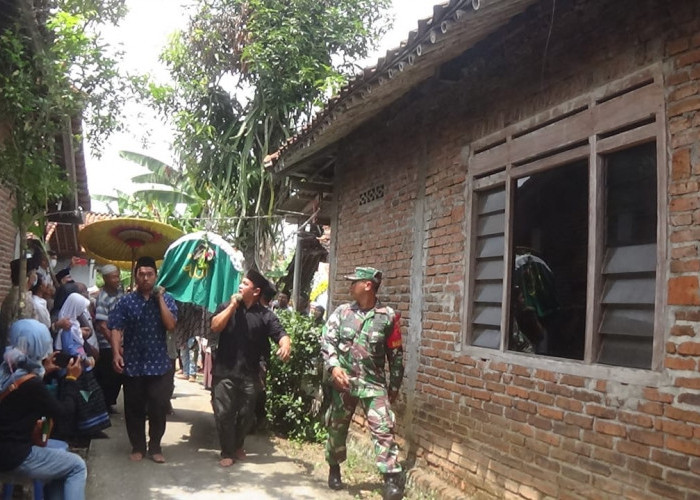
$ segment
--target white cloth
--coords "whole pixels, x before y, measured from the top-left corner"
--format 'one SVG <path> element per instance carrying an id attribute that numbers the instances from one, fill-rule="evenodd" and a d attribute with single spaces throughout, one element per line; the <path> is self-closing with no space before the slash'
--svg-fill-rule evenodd
<path id="1" fill-rule="evenodd" d="M 51 322 L 50 313 L 48 309 L 47 303 L 45 299 L 41 297 L 36 295 L 32 295 L 32 301 L 34 305 L 34 318 L 46 326 L 50 329 L 51 327 Z"/>
<path id="2" fill-rule="evenodd" d="M 88 307 L 90 303 L 89 299 L 78 293 L 71 293 L 62 307 L 59 314 L 59 318 L 69 318 L 71 322 L 71 327 L 70 329 L 72 338 L 79 344 L 83 345 L 83 339 L 78 318 L 87 312 Z M 57 350 L 62 350 L 61 334 L 56 337 L 56 344 L 55 346 Z"/>

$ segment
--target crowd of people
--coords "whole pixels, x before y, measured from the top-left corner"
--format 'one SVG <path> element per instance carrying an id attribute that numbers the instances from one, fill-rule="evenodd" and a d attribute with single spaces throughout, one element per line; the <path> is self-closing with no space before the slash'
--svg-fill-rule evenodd
<path id="1" fill-rule="evenodd" d="M 205 388 L 210 389 L 213 413 L 221 449 L 219 465 L 227 468 L 246 458 L 244 440 L 264 411 L 265 378 L 272 354 L 286 362 L 292 354 L 292 344 L 276 313 L 290 309 L 289 294 L 276 292 L 274 285 L 259 272 L 251 268 L 242 279 L 237 292 L 212 314 L 198 306 L 178 302 L 158 284 L 158 271 L 153 257 L 139 257 L 134 268 L 134 289 L 126 293 L 122 289 L 119 268 L 110 264 L 100 268 L 105 285 L 93 299 L 84 284 L 73 281 L 68 268 L 54 274 L 50 254 L 26 260 L 26 296 L 20 297 L 20 260 L 11 262 L 12 287 L 0 310 L 0 336 L 4 353 L 0 371 L 0 447 L 8 452 L 0 454 L 0 471 L 44 480 L 47 497 L 73 499 L 85 498 L 86 465 L 78 455 L 33 442 L 37 420 L 50 417 L 55 424 L 52 437 L 67 440 L 105 438 L 119 393 L 123 390 L 124 416 L 130 449 L 128 458 L 136 463 L 147 457 L 158 465 L 167 462 L 161 444 L 171 406 L 175 376 L 196 382 L 198 369 L 203 370 Z M 376 298 L 383 274 L 372 267 L 358 267 L 349 277 L 352 303 L 339 306 L 324 323 L 325 309 L 317 304 L 309 309 L 315 325 L 323 325 L 320 341 L 329 401 L 326 422 L 329 432 L 325 455 L 329 466 L 328 487 L 335 490 L 344 487 L 339 466 L 345 459 L 348 428 L 357 404 L 363 408 L 374 443 L 377 467 L 385 477 L 384 499 L 403 498 L 392 408 L 404 374 L 398 314 Z M 181 372 L 176 375 L 176 358 L 180 359 Z"/>

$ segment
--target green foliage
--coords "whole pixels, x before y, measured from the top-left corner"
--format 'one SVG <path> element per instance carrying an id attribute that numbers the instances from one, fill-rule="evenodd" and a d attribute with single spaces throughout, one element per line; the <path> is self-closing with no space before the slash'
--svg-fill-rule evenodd
<path id="1" fill-rule="evenodd" d="M 120 280 L 122 287 L 126 290 L 130 284 L 131 280 L 131 272 L 121 269 L 119 269 L 120 276 Z M 97 272 L 95 279 L 95 286 L 101 289 L 104 285 L 104 280 L 101 273 Z"/>
<path id="2" fill-rule="evenodd" d="M 63 89 L 67 103 L 72 109 L 67 110 L 71 117 L 81 113 L 85 121 L 86 133 L 85 138 L 97 156 L 101 153 L 103 144 L 111 133 L 122 128 L 121 119 L 121 109 L 127 97 L 140 79 L 122 74 L 118 67 L 118 60 L 121 56 L 120 52 L 112 51 L 91 28 L 98 20 L 99 13 L 103 12 L 108 19 L 122 14 L 124 10 L 114 6 L 107 9 L 94 10 L 101 3 L 110 4 L 98 0 L 84 1 L 75 0 L 71 2 L 63 2 L 75 8 L 85 4 L 88 11 L 75 11 L 57 10 L 46 22 L 51 34 L 47 48 L 51 61 L 63 75 L 65 80 L 59 88 Z M 111 3 L 123 4 L 123 0 L 116 2 Z"/>
<path id="3" fill-rule="evenodd" d="M 132 183 L 144 186 L 131 194 L 117 191 L 117 196 L 101 195 L 93 195 L 93 198 L 106 203 L 110 212 L 120 216 L 144 218 L 161 222 L 177 227 L 187 233 L 206 229 L 202 216 L 210 209 L 209 200 L 194 189 L 193 184 L 185 173 L 155 158 L 139 153 L 127 151 L 119 151 L 121 157 L 148 169 L 150 173 L 137 175 L 131 178 Z"/>
<path id="4" fill-rule="evenodd" d="M 248 0 L 246 20 L 250 36 L 240 47 L 241 69 L 246 80 L 252 83 L 259 82 L 269 106 L 273 108 L 287 108 L 299 118 L 303 114 L 309 114 L 328 92 L 334 92 L 345 82 L 345 78 L 354 68 L 352 61 L 366 56 L 369 48 L 380 38 L 390 24 L 383 22 L 383 13 L 389 2 L 382 0 Z M 338 58 L 339 64 L 333 64 L 334 56 Z"/>
<path id="5" fill-rule="evenodd" d="M 0 115 L 6 136 L 0 145 L 0 183 L 9 189 L 16 203 L 15 220 L 21 233 L 45 210 L 48 203 L 59 198 L 69 190 L 66 176 L 56 159 L 63 153 L 55 140 L 63 135 L 65 140 L 75 142 L 74 147 L 78 147 L 78 138 L 67 134 L 69 120 L 84 113 L 87 118 L 87 128 L 92 132 L 87 138 L 98 145 L 117 125 L 117 111 L 123 100 L 124 83 L 116 72 L 116 60 L 106 54 L 98 36 L 90 33 L 88 28 L 101 14 L 111 18 L 119 15 L 124 0 L 69 0 L 46 3 L 34 12 L 31 2 L 19 2 L 16 19 L 0 36 Z M 78 9 L 74 11 L 63 10 L 64 7 Z"/>
<path id="6" fill-rule="evenodd" d="M 0 146 L 0 182 L 8 188 L 16 204 L 14 215 L 16 225 L 26 229 L 49 201 L 58 198 L 68 190 L 65 175 L 55 160 L 56 137 L 61 132 L 63 123 L 56 118 L 68 116 L 74 109 L 71 105 L 73 98 L 70 88 L 66 92 L 65 77 L 49 59 L 34 55 L 26 42 L 26 38 L 17 26 L 0 34 L 0 91 L 0 115 L 3 119 L 7 136 Z"/>
<path id="7" fill-rule="evenodd" d="M 351 59 L 363 56 L 389 25 L 382 21 L 390 0 L 198 0 L 188 29 L 173 36 L 161 59 L 169 66 L 174 85 L 150 85 L 151 99 L 162 114 L 173 119 L 177 131 L 175 145 L 179 158 L 199 192 L 207 192 L 216 211 L 213 231 L 234 236 L 249 262 L 267 269 L 270 255 L 282 253 L 275 247 L 275 236 L 281 232 L 274 211 L 286 189 L 283 181 L 272 178 L 265 168 L 263 159 L 282 145 L 326 98 L 343 84 L 353 68 Z M 237 217 L 233 226 L 220 228 L 215 225 L 231 216 Z"/>
<path id="8" fill-rule="evenodd" d="M 116 60 L 106 54 L 106 49 L 92 28 L 101 18 L 116 19 L 123 13 L 124 0 L 48 0 L 43 2 L 21 1 L 3 11 L 9 15 L 0 37 L 0 185 L 7 188 L 14 203 L 13 218 L 19 234 L 24 235 L 30 229 L 35 230 L 49 203 L 60 199 L 70 188 L 65 172 L 59 163 L 64 149 L 77 149 L 81 139 L 72 135 L 71 121 L 79 116 L 85 117 L 88 141 L 94 146 L 100 144 L 118 125 L 116 113 L 124 99 L 123 91 L 128 85 L 128 79 L 120 78 L 116 69 Z M 24 288 L 24 265 L 20 273 L 20 287 Z M 22 238 L 20 254 L 25 255 L 26 239 Z M 36 232 L 44 233 L 42 224 Z"/>
<path id="9" fill-rule="evenodd" d="M 117 24 L 127 14 L 126 0 L 58 0 L 56 3 L 59 9 L 66 12 L 79 12 L 84 19 L 87 25 L 91 25 L 94 23 L 105 24 L 103 23 Z"/>
<path id="10" fill-rule="evenodd" d="M 321 327 L 314 327 L 309 316 L 290 311 L 281 311 L 278 315 L 282 325 L 290 336 L 292 343 L 292 353 L 289 361 L 284 363 L 274 356 L 271 360 L 267 377 L 267 415 L 273 429 L 295 440 L 320 442 L 326 439 L 327 433 L 322 420 L 323 416 L 318 414 L 320 399 L 322 376 L 320 346 Z"/>

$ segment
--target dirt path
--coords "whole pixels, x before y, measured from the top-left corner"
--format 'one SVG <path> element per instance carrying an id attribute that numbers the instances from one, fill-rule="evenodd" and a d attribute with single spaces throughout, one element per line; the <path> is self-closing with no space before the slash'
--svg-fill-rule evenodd
<path id="1" fill-rule="evenodd" d="M 106 431 L 110 438 L 92 441 L 88 455 L 88 475 L 87 498 L 92 500 L 199 499 L 221 498 L 222 494 L 231 499 L 350 499 L 354 497 L 347 491 L 335 492 L 328 489 L 322 476 L 309 474 L 304 464 L 285 455 L 270 437 L 257 435 L 249 436 L 246 440 L 247 459 L 226 470 L 218 466 L 218 443 L 208 393 L 200 384 L 177 380 L 173 403 L 175 414 L 169 418 L 163 442 L 163 452 L 168 463 L 159 465 L 147 459 L 135 464 L 128 460 L 129 446 L 123 418 L 123 408 L 119 405 L 120 414 L 112 418 L 112 427 Z"/>

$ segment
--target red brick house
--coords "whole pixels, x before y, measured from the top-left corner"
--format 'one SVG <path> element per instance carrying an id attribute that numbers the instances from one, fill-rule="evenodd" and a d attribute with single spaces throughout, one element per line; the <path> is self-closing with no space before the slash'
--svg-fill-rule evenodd
<path id="1" fill-rule="evenodd" d="M 398 413 L 398 430 L 409 458 L 427 466 L 466 494 L 482 498 L 700 498 L 700 295 L 698 289 L 700 217 L 700 2 L 693 0 L 454 0 L 435 8 L 433 18 L 421 22 L 405 43 L 347 85 L 316 118 L 275 155 L 271 167 L 276 174 L 290 176 L 299 187 L 297 193 L 322 200 L 332 191 L 332 202 L 322 207 L 331 222 L 331 296 L 335 304 L 348 299 L 342 276 L 361 264 L 372 264 L 386 272 L 381 297 L 402 312 L 407 368 Z M 331 182 L 333 190 L 317 188 Z"/>
<path id="2" fill-rule="evenodd" d="M 4 274 L 0 279 L 0 301 L 6 296 L 10 288 L 9 263 L 14 257 L 16 229 L 12 221 L 11 213 L 12 207 L 9 202 L 9 195 L 5 189 L 0 188 L 0 199 L 2 199 L 2 204 L 0 204 L 0 260 L 3 264 L 0 267 L 0 272 Z"/>

